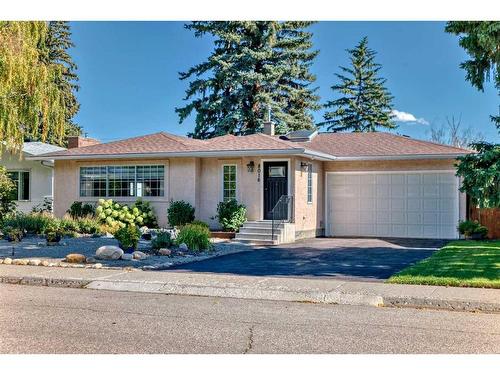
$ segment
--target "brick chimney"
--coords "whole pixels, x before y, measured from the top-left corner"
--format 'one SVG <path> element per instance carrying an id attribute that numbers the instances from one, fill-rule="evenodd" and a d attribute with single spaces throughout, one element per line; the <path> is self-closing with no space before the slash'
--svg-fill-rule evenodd
<path id="1" fill-rule="evenodd" d="M 87 138 L 79 136 L 68 136 L 67 139 L 68 145 L 68 149 L 75 148 L 83 147 L 98 144 L 100 144 L 100 141 L 92 138 Z"/>
<path id="2" fill-rule="evenodd" d="M 274 122 L 270 121 L 267 121 L 263 123 L 263 133 L 269 135 L 274 136 L 275 134 L 275 126 Z"/>

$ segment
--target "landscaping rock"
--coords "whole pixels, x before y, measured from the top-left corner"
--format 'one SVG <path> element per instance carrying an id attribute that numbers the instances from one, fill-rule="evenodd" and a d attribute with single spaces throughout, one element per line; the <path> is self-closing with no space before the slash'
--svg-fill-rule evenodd
<path id="1" fill-rule="evenodd" d="M 28 261 L 28 265 L 35 266 L 39 266 L 41 264 L 41 260 L 39 259 L 32 259 Z"/>
<path id="2" fill-rule="evenodd" d="M 122 260 L 126 260 L 129 261 L 133 259 L 133 254 L 123 254 L 121 257 Z"/>
<path id="3" fill-rule="evenodd" d="M 185 256 L 185 253 L 182 251 L 178 251 L 177 250 L 176 255 L 183 257 Z"/>
<path id="4" fill-rule="evenodd" d="M 146 253 L 139 251 L 135 251 L 132 253 L 133 259 L 139 260 L 143 260 L 149 257 L 148 256 Z"/>
<path id="5" fill-rule="evenodd" d="M 97 263 L 92 266 L 92 267 L 96 269 L 98 269 L 102 268 L 103 265 L 101 263 Z"/>
<path id="6" fill-rule="evenodd" d="M 188 246 L 184 243 L 183 243 L 179 245 L 179 250 L 183 251 L 187 251 L 189 250 Z"/>
<path id="7" fill-rule="evenodd" d="M 8 265 L 12 264 L 12 259 L 10 258 L 5 258 L 3 261 L 3 263 Z"/>
<path id="8" fill-rule="evenodd" d="M 89 264 L 93 264 L 97 262 L 96 258 L 92 257 L 87 257 L 85 262 Z"/>
<path id="9" fill-rule="evenodd" d="M 172 253 L 173 252 L 169 249 L 163 248 L 158 251 L 159 256 L 160 255 L 165 256 L 170 256 Z"/>
<path id="10" fill-rule="evenodd" d="M 45 260 L 42 260 L 40 265 L 43 266 L 49 266 L 50 262 L 49 264 L 49 261 Z"/>
<path id="11" fill-rule="evenodd" d="M 123 250 L 116 246 L 101 246 L 101 247 L 97 249 L 95 258 L 99 259 L 108 260 L 116 260 L 121 258 L 124 253 Z"/>
<path id="12" fill-rule="evenodd" d="M 3 259 L 0 259 L 0 264 L 3 264 Z"/>
<path id="13" fill-rule="evenodd" d="M 74 263 L 81 264 L 86 262 L 86 257 L 82 254 L 74 253 L 73 253 L 66 255 L 65 260 L 65 261 L 69 263 Z"/>
<path id="14" fill-rule="evenodd" d="M 26 265 L 30 262 L 29 261 L 28 259 L 14 259 L 12 262 L 12 264 L 17 265 Z"/>

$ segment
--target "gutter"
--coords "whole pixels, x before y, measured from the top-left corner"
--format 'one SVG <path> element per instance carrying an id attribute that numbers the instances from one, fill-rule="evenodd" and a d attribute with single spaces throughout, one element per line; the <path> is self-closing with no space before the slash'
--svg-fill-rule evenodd
<path id="1" fill-rule="evenodd" d="M 43 155 L 28 157 L 27 160 L 84 160 L 107 159 L 147 159 L 162 158 L 185 157 L 225 157 L 248 156 L 275 155 L 304 155 L 314 159 L 328 161 L 335 160 L 335 157 L 321 152 L 313 151 L 302 148 L 294 148 L 296 149 L 262 150 L 246 150 L 214 151 L 177 152 L 142 153 L 112 154 L 73 155 L 51 155 L 43 156 Z"/>
<path id="2" fill-rule="evenodd" d="M 461 154 L 418 154 L 396 155 L 391 155 L 387 156 L 383 155 L 368 156 L 350 157 L 339 157 L 335 158 L 335 161 L 366 161 L 389 160 L 412 160 L 435 159 L 455 159 L 460 156 L 464 156 L 468 153 L 463 153 Z"/>

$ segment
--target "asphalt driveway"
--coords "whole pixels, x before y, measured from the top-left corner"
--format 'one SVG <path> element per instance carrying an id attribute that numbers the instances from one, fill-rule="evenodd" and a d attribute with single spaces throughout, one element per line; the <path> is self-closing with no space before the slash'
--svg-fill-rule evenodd
<path id="1" fill-rule="evenodd" d="M 166 271 L 169 272 L 196 272 L 219 273 L 260 276 L 279 276 L 337 278 L 365 281 L 382 281 L 404 268 L 428 257 L 447 242 L 442 240 L 394 239 L 340 238 L 317 238 L 297 242 L 293 244 L 277 246 L 229 255 L 198 262 L 177 266 Z"/>

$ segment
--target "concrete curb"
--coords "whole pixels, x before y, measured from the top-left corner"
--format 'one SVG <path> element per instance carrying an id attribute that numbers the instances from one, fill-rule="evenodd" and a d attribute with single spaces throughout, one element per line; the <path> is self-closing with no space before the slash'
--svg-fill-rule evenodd
<path id="1" fill-rule="evenodd" d="M 500 290 L 388 284 L 339 280 L 335 279 L 307 279 L 239 276 L 211 274 L 151 272 L 133 272 L 105 270 L 75 269 L 54 269 L 40 271 L 39 267 L 19 266 L 2 266 L 0 270 L 0 283 L 53 287 L 82 288 L 97 290 L 124 291 L 132 292 L 231 298 L 333 304 L 385 307 L 401 307 L 454 310 L 458 311 L 500 313 Z"/>

